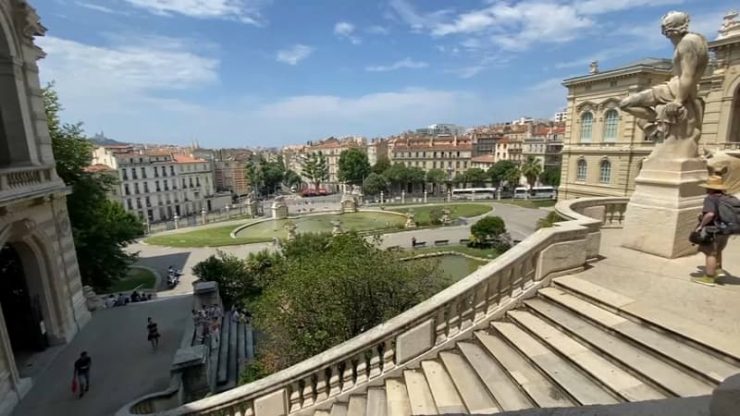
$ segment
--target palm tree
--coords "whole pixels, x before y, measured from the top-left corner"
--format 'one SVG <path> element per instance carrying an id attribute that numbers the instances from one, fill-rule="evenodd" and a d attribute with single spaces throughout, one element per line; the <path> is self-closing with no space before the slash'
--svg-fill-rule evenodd
<path id="1" fill-rule="evenodd" d="M 522 175 L 526 178 L 528 183 L 531 190 L 542 173 L 542 166 L 539 160 L 531 156 L 530 156 L 520 168 Z"/>

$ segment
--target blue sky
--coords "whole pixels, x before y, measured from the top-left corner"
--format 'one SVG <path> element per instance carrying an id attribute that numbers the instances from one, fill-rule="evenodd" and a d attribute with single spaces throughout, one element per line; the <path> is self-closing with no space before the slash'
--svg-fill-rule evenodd
<path id="1" fill-rule="evenodd" d="M 42 82 L 55 81 L 63 103 L 65 122 L 83 121 L 88 134 L 103 130 L 108 137 L 137 142 L 187 144 L 196 138 L 203 147 L 275 146 L 340 135 L 384 136 L 442 121 L 470 126 L 506 121 L 522 116 L 549 117 L 566 103 L 566 90 L 559 84 L 565 77 L 586 74 L 590 60 L 598 59 L 603 70 L 649 56 L 670 57 L 672 45 L 660 35 L 659 20 L 664 13 L 675 8 L 692 14 L 692 29 L 714 39 L 725 12 L 737 4 L 729 0 L 348 0 L 32 0 L 49 32 L 37 42 L 48 54 L 40 64 Z"/>

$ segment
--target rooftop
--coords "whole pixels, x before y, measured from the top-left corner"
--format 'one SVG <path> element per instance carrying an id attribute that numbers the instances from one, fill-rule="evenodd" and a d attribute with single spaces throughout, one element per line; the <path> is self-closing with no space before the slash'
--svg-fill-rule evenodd
<path id="1" fill-rule="evenodd" d="M 670 74 L 672 63 L 670 59 L 658 58 L 646 58 L 609 70 L 570 78 L 563 81 L 563 86 L 568 86 L 587 81 L 594 81 L 611 78 L 611 77 L 627 75 L 642 72 L 648 72 Z"/>

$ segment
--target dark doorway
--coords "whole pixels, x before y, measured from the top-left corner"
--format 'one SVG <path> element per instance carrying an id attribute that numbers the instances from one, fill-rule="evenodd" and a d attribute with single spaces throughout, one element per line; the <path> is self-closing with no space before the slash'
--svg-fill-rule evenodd
<path id="1" fill-rule="evenodd" d="M 33 295 L 29 292 L 21 258 L 17 251 L 10 245 L 5 245 L 0 250 L 0 303 L 12 348 L 16 355 L 20 352 L 34 352 L 43 350 L 49 345 L 42 329 L 42 321 L 41 304 L 39 295 Z"/>

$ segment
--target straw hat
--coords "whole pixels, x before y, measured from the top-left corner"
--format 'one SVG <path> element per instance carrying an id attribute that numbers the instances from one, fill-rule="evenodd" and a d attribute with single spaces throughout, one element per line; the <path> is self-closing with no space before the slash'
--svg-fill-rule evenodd
<path id="1" fill-rule="evenodd" d="M 708 189 L 723 191 L 728 190 L 727 186 L 723 184 L 723 180 L 721 176 L 712 175 L 707 178 L 707 182 L 698 186 Z"/>

